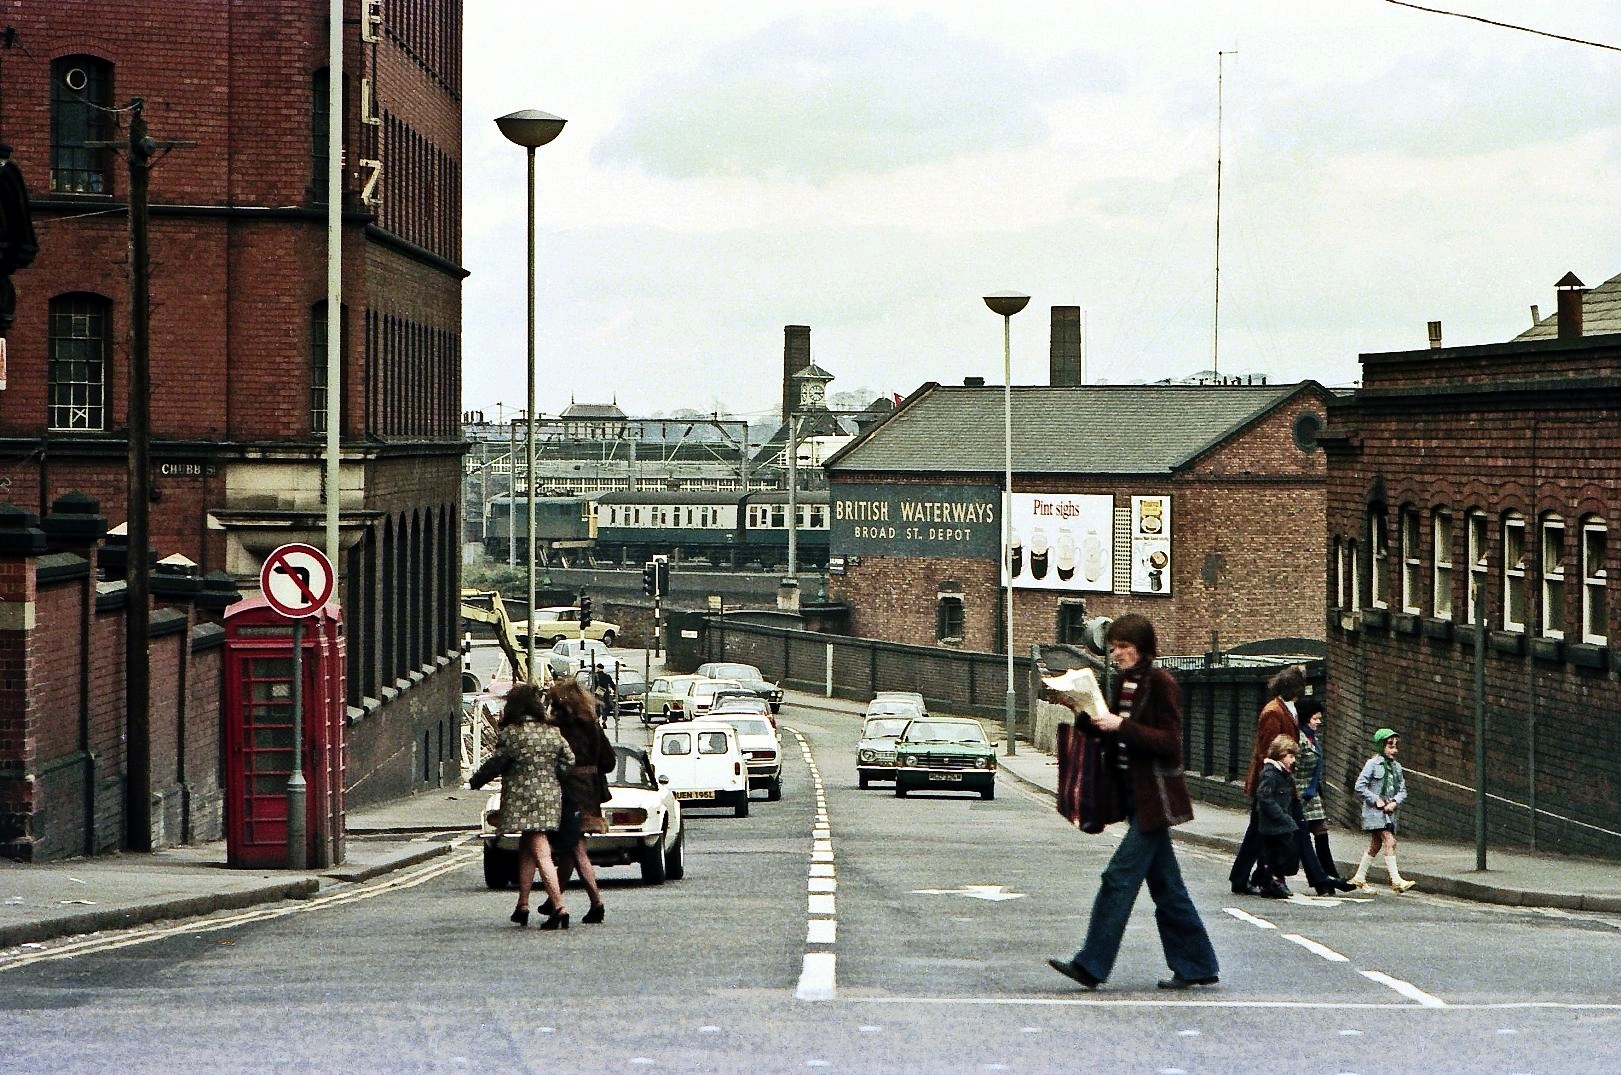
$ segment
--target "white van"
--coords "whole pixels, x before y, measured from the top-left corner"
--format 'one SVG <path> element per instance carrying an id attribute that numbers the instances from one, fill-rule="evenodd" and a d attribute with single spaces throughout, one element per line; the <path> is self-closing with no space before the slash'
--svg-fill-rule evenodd
<path id="1" fill-rule="evenodd" d="M 749 810 L 747 766 L 736 729 L 731 724 L 706 721 L 684 721 L 659 726 L 654 734 L 651 758 L 659 784 L 669 788 L 685 809 L 713 806 L 732 806 L 736 818 L 748 817 Z"/>

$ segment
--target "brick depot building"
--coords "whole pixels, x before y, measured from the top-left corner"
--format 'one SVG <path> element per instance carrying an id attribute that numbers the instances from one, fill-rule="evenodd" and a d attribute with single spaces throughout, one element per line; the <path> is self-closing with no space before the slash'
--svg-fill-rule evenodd
<path id="1" fill-rule="evenodd" d="M 126 515 L 130 309 L 128 175 L 122 155 L 92 142 L 128 140 L 129 102 L 140 97 L 152 139 L 195 142 L 162 155 L 150 173 L 151 547 L 190 558 L 201 575 L 224 571 L 252 594 L 266 553 L 291 540 L 324 546 L 326 392 L 337 391 L 341 405 L 341 553 L 335 599 L 346 617 L 350 803 L 362 804 L 454 778 L 460 668 L 456 667 L 460 464 L 460 2 L 347 4 L 344 101 L 328 101 L 326 0 L 236 5 L 174 0 L 148 15 L 115 0 L 19 5 L 7 15 L 21 48 L 6 50 L 0 133 L 28 180 L 39 252 L 33 265 L 12 277 L 19 294 L 0 406 L 0 497 L 42 518 L 61 495 L 82 490 L 117 527 Z M 326 130 L 335 115 L 343 125 L 341 384 L 326 384 Z"/>
<path id="2" fill-rule="evenodd" d="M 1155 620 L 1163 653 L 1187 654 L 1272 638 L 1322 639 L 1324 603 L 1317 586 L 1324 554 L 1324 464 L 1315 442 L 1330 392 L 1311 381 L 1288 385 L 1016 386 L 1012 389 L 1014 651 L 1023 655 L 1033 642 L 1078 642 L 1084 618 L 1137 611 Z M 830 596 L 849 603 L 852 634 L 889 641 L 998 652 L 1006 649 L 1000 548 L 1004 449 L 1003 388 L 930 384 L 828 461 L 832 514 Z"/>
<path id="3" fill-rule="evenodd" d="M 1557 313 L 1509 343 L 1362 355 L 1362 389 L 1331 406 L 1323 442 L 1328 462 L 1328 646 L 1329 778 L 1347 788 L 1379 726 L 1400 730 L 1411 798 L 1402 811 L 1414 831 L 1473 840 L 1476 790 L 1476 599 L 1485 620 L 1482 701 L 1489 842 L 1621 857 L 1621 697 L 1617 691 L 1617 613 L 1621 598 L 1614 529 L 1621 518 L 1621 277 L 1585 294 L 1573 276 L 1565 279 Z"/>

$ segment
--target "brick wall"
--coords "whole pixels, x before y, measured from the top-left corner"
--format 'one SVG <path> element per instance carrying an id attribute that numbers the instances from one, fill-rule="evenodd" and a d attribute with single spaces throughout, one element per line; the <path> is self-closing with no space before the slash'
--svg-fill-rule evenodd
<path id="1" fill-rule="evenodd" d="M 1330 722 L 1345 733 L 1330 738 L 1330 775 L 1347 786 L 1371 750 L 1370 733 L 1381 725 L 1398 728 L 1412 796 L 1403 813 L 1410 831 L 1472 838 L 1475 806 L 1475 646 L 1467 595 L 1467 513 L 1482 510 L 1488 522 L 1484 686 L 1489 842 L 1621 857 L 1621 699 L 1615 687 L 1621 501 L 1612 479 L 1621 450 L 1621 382 L 1613 376 L 1621 350 L 1610 336 L 1589 339 L 1364 356 L 1367 390 L 1331 410 L 1327 528 L 1331 540 L 1356 541 L 1363 575 L 1359 605 L 1371 605 L 1367 521 L 1370 509 L 1384 515 L 1391 541 L 1384 579 L 1386 611 L 1330 610 L 1328 637 Z M 1602 644 L 1581 641 L 1580 521 L 1588 515 L 1606 521 L 1607 614 Z M 1552 512 L 1566 521 L 1563 640 L 1545 637 L 1539 599 L 1544 567 L 1537 538 L 1539 520 Z M 1528 605 L 1525 631 L 1504 630 L 1503 517 L 1509 511 L 1526 518 Z M 1430 591 L 1435 569 L 1434 521 L 1437 508 L 1453 515 L 1451 616 L 1439 615 Z M 1412 614 L 1402 610 L 1401 512 L 1405 506 L 1418 512 L 1419 603 Z M 1333 556 L 1326 559 L 1329 601 L 1335 599 Z"/>

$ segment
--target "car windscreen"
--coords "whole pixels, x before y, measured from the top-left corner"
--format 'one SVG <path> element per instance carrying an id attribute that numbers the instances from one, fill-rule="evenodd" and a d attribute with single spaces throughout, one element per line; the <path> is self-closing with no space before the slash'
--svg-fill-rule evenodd
<path id="1" fill-rule="evenodd" d="M 863 738 L 897 737 L 903 732 L 910 721 L 904 717 L 869 719 L 864 726 L 862 734 Z"/>
<path id="2" fill-rule="evenodd" d="M 768 720 L 751 718 L 728 718 L 728 722 L 741 734 L 752 735 L 771 735 L 773 730 Z"/>
<path id="3" fill-rule="evenodd" d="M 909 743 L 940 742 L 983 745 L 988 742 L 982 728 L 976 724 L 964 724 L 922 721 L 912 721 L 905 730 L 904 741 Z"/>
<path id="4" fill-rule="evenodd" d="M 710 670 L 708 674 L 715 678 L 728 678 L 752 680 L 757 680 L 761 678 L 759 670 L 753 666 L 742 664 L 721 663 L 710 666 Z"/>
<path id="5" fill-rule="evenodd" d="M 867 716 L 896 715 L 907 719 L 916 718 L 922 716 L 920 708 L 913 703 L 895 700 L 889 701 L 876 701 L 869 704 L 867 712 Z"/>
<path id="6" fill-rule="evenodd" d="M 611 785 L 645 788 L 650 788 L 655 786 L 642 757 L 636 754 L 616 750 L 616 765 L 608 780 Z"/>

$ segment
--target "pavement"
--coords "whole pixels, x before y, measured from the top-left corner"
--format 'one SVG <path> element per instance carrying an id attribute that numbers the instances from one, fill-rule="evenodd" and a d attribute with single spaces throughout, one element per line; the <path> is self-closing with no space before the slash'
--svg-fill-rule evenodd
<path id="1" fill-rule="evenodd" d="M 306 871 L 228 868 L 224 841 L 139 853 L 122 853 L 41 864 L 0 861 L 0 967 L 9 953 L 50 940 L 316 895 L 344 885 L 354 885 L 444 855 L 476 832 L 486 793 L 448 787 L 350 812 L 344 864 Z M 1613 862 L 1488 848 L 1488 870 L 1477 872 L 1475 846 L 1403 835 L 1399 843 L 1404 876 L 1418 883 L 1417 891 L 1497 904 L 1612 913 L 1621 912 L 1621 866 Z M 1247 823 L 1247 812 L 1196 801 L 1195 820 L 1174 830 L 1176 840 L 1235 854 Z M 999 751 L 1000 772 L 1036 793 L 1056 797 L 1056 758 L 1020 741 L 1013 756 Z M 853 742 L 863 703 L 789 691 L 785 703 L 850 716 Z M 1362 834 L 1338 828 L 1330 836 L 1346 875 L 1362 848 Z M 1371 891 L 1391 899 L 1382 866 L 1370 871 Z M 994 737 L 1000 726 L 988 721 Z"/>

